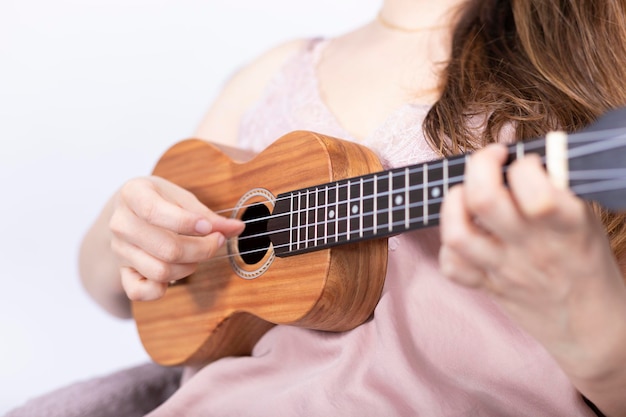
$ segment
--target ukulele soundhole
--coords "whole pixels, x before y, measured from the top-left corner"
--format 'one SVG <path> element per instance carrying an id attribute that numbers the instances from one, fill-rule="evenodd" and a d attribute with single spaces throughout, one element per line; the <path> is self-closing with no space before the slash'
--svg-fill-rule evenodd
<path id="1" fill-rule="evenodd" d="M 275 203 L 275 196 L 266 189 L 258 188 L 248 192 L 241 198 L 231 216 L 242 220 L 247 224 L 244 230 L 236 239 L 229 239 L 228 249 L 231 266 L 237 275 L 246 279 L 253 279 L 259 277 L 269 268 L 275 257 L 273 248 L 267 230 L 267 225 Z"/>
<path id="2" fill-rule="evenodd" d="M 270 213 L 269 209 L 263 203 L 257 203 L 245 209 L 241 219 L 246 223 L 246 227 L 239 237 L 239 247 L 240 255 L 244 262 L 250 265 L 255 264 L 261 261 L 269 249 L 271 243 L 267 233 L 267 225 Z"/>

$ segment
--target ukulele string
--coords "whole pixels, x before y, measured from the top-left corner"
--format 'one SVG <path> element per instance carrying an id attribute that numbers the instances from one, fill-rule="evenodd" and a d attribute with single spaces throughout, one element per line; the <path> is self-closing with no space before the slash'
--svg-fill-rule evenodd
<path id="1" fill-rule="evenodd" d="M 576 195 L 583 196 L 600 192 L 623 190 L 626 186 L 626 177 L 617 178 L 603 181 L 598 181 L 593 183 L 581 184 L 573 186 L 570 188 Z"/>
<path id="2" fill-rule="evenodd" d="M 626 184 L 626 179 L 618 179 L 574 186 L 572 189 L 577 195 L 590 194 L 596 192 L 623 189 Z M 281 248 L 296 244 L 304 244 L 307 248 L 310 242 L 313 247 L 318 246 L 316 242 L 323 239 L 323 237 L 315 237 L 286 244 L 274 246 L 277 248 Z M 268 248 L 257 249 L 240 252 L 236 255 L 223 255 L 212 258 L 212 260 L 231 258 L 240 255 L 244 255 L 267 251 Z M 352 232 L 349 231 L 334 233 L 329 237 L 337 242 L 346 237 Z M 409 224 L 420 223 L 424 221 L 424 217 L 417 217 L 409 220 Z M 391 227 L 401 226 L 407 222 L 404 219 L 391 223 Z M 439 220 L 440 214 L 438 212 L 428 216 L 430 221 Z M 329 222 L 322 221 L 313 224 L 305 225 L 308 227 L 323 225 Z M 364 232 L 370 232 L 374 230 L 373 226 L 360 229 Z M 379 225 L 378 228 L 385 229 L 390 226 L 388 223 Z M 258 237 L 270 235 L 272 233 L 262 233 L 253 236 Z M 283 232 L 293 230 L 291 229 L 285 229 L 272 232 L 273 233 Z M 440 203 L 442 199 L 432 200 L 431 204 Z M 338 218 L 337 221 L 343 221 L 348 220 L 348 216 L 344 218 Z M 409 206 L 416 207 L 424 204 L 416 203 Z M 241 236 L 238 240 L 245 240 L 245 238 L 251 238 L 252 236 L 247 236 L 243 238 Z M 396 210 L 404 210 L 404 207 L 400 207 Z M 327 242 L 319 246 L 328 246 Z"/>
<path id="3" fill-rule="evenodd" d="M 604 180 L 586 184 L 572 185 L 571 190 L 578 195 L 590 194 L 596 192 L 622 189 L 626 180 L 626 169 L 622 168 L 614 169 L 575 171 L 569 173 L 571 180 Z M 626 127 L 617 129 L 607 129 L 601 132 L 586 132 L 573 134 L 568 137 L 568 143 L 578 143 L 595 139 L 592 143 L 578 147 L 568 151 L 568 159 L 573 159 L 624 146 L 620 141 L 621 137 L 615 137 L 615 133 L 626 134 Z M 337 208 L 339 204 L 349 205 L 354 201 L 361 201 L 357 198 L 339 202 L 327 203 L 293 211 L 291 215 L 299 215 L 308 211 L 321 209 L 325 211 L 330 207 Z M 240 241 L 262 237 L 266 237 L 276 233 L 291 231 L 293 227 L 279 230 L 238 237 Z M 529 152 L 546 148 L 543 140 L 534 142 L 525 142 L 524 152 Z M 420 191 L 427 187 L 442 185 L 445 180 L 437 180 L 424 185 L 421 184 L 409 187 L 408 191 Z M 419 202 L 409 204 L 409 209 L 422 207 L 428 205 L 441 203 L 444 198 L 434 198 L 427 203 Z M 281 215 L 271 215 L 244 221 L 246 225 L 270 220 Z M 394 190 L 378 193 L 374 198 L 385 197 L 392 193 L 401 194 L 407 192 L 406 187 Z M 300 227 L 313 227 L 317 230 L 319 225 L 328 225 L 329 221 L 325 219 L 320 221 L 312 222 Z M 448 159 L 448 167 L 466 163 L 466 158 Z M 347 237 L 352 231 L 335 232 L 332 237 L 337 241 L 341 238 Z M 448 178 L 448 185 L 455 185 L 455 181 L 462 182 L 465 176 L 460 175 Z M 424 172 L 425 165 L 409 168 L 409 174 Z M 291 242 L 291 245 L 314 243 L 321 238 L 313 238 L 298 242 Z M 330 222 L 335 224 L 349 220 L 350 216 L 333 218 Z M 394 211 L 406 210 L 406 205 L 400 205 L 389 209 L 392 218 Z M 444 162 L 441 160 L 428 165 L 429 169 L 443 167 Z M 409 219 L 409 224 L 424 222 L 424 217 Z M 262 248 L 238 253 L 242 255 L 268 250 Z M 342 187 L 346 189 L 352 184 L 348 183 L 338 184 L 337 182 L 335 186 L 339 191 Z M 598 140 L 598 133 L 613 137 L 613 139 Z M 510 156 L 515 156 L 517 152 L 515 147 L 510 147 L 508 151 Z M 435 220 L 439 219 L 439 212 L 428 216 L 429 220 Z M 392 222 L 391 226 L 406 224 L 406 219 L 396 222 Z M 403 170 L 396 173 L 392 172 L 386 175 L 407 175 Z M 221 209 L 218 213 L 231 213 L 234 209 Z M 374 176 L 363 180 L 364 183 L 375 181 Z M 254 206 L 260 203 L 255 203 L 238 207 L 238 209 Z M 373 211 L 359 214 L 365 216 L 375 215 Z M 390 224 L 380 224 L 378 228 L 388 228 Z M 373 231 L 373 227 L 361 229 L 365 232 Z M 276 200 L 293 198 L 293 194 Z M 503 173 L 508 172 L 508 166 L 503 166 Z M 540 158 L 545 164 L 545 155 Z M 234 256 L 227 255 L 213 259 Z"/>
<path id="4" fill-rule="evenodd" d="M 609 169 L 605 170 L 585 171 L 572 171 L 571 180 L 605 180 L 587 184 L 575 185 L 570 188 L 576 195 L 583 195 L 595 192 L 614 190 L 622 188 L 626 185 L 626 169 Z M 384 211 L 396 212 L 402 212 L 406 210 L 406 203 L 388 209 L 376 211 L 366 211 L 361 214 L 334 218 L 330 220 L 324 219 L 317 221 L 309 222 L 299 227 L 317 227 L 323 225 L 348 221 L 352 218 L 372 216 Z M 325 213 L 330 209 L 336 209 L 340 204 L 348 206 L 353 202 L 358 202 L 362 199 L 356 198 L 339 203 L 329 203 L 291 211 L 291 215 L 297 215 L 315 210 L 321 210 Z M 285 228 L 239 237 L 240 242 L 250 239 L 270 236 L 274 234 L 293 230 L 293 228 Z M 444 196 L 430 199 L 427 203 L 421 201 L 408 204 L 409 209 L 421 208 L 426 205 L 441 204 Z M 271 215 L 245 221 L 246 225 L 268 220 L 286 215 Z M 423 190 L 422 184 L 408 187 L 408 192 Z M 390 192 L 382 192 L 374 196 L 369 197 L 363 200 L 389 196 Z M 449 183 L 458 180 L 459 184 L 463 179 L 463 175 L 449 178 Z M 406 188 L 400 188 L 390 193 L 405 194 Z M 423 222 L 424 218 L 417 217 L 409 223 Z M 442 184 L 443 180 L 430 183 L 434 186 Z M 380 224 L 380 228 L 387 228 L 390 224 Z M 435 214 L 428 216 L 430 221 Z M 362 228 L 364 232 L 370 230 Z"/>
<path id="5" fill-rule="evenodd" d="M 573 133 L 567 135 L 567 139 L 568 143 L 593 142 L 600 142 L 608 140 L 611 138 L 623 138 L 624 135 L 626 135 L 626 126 L 623 127 L 613 128 L 599 130 L 595 130 Z"/>
<path id="6" fill-rule="evenodd" d="M 623 189 L 626 185 L 626 178 L 620 178 L 589 184 L 576 185 L 571 188 L 575 194 L 580 195 L 592 194 L 598 192 L 617 190 Z M 215 260 L 225 259 L 243 255 L 267 251 L 269 248 L 258 248 L 260 249 L 248 250 L 235 254 L 223 255 L 214 257 L 207 261 L 208 262 Z M 318 245 L 315 243 L 323 238 L 318 237 L 276 246 L 274 248 L 281 248 L 296 244 L 304 244 L 308 247 L 309 242 L 314 245 L 311 247 L 320 246 L 328 246 L 328 241 L 322 245 Z M 335 242 L 339 242 L 341 238 L 347 237 L 350 232 L 346 231 L 337 233 L 330 236 L 335 238 Z M 408 220 L 410 224 L 423 222 L 424 217 L 418 217 Z M 434 213 L 427 217 L 432 221 L 440 219 L 440 213 Z M 406 223 L 405 219 L 400 221 L 392 222 L 391 226 L 400 226 Z M 374 231 L 373 227 L 361 229 L 365 232 Z M 379 225 L 379 228 L 385 228 L 389 226 L 389 223 Z M 267 233 L 255 235 L 258 236 L 269 234 Z"/>
<path id="7" fill-rule="evenodd" d="M 318 245 L 315 243 L 323 238 L 320 237 L 301 240 L 297 242 L 293 242 L 280 245 L 273 246 L 274 249 L 284 248 L 292 245 L 301 244 L 305 244 L 307 248 L 314 248 L 317 246 L 326 246 L 331 245 L 334 243 L 346 243 L 349 241 L 342 241 L 341 239 L 348 236 L 351 232 L 349 231 L 335 233 L 331 237 L 336 239 L 335 240 Z M 239 252 L 232 254 L 216 256 L 208 260 L 207 262 L 224 259 L 233 258 L 237 256 L 252 254 L 266 251 L 270 248 L 263 248 L 256 249 Z M 428 216 L 429 220 L 438 220 L 440 216 L 438 212 Z M 395 224 L 398 226 L 406 224 L 404 220 L 390 223 L 393 228 Z M 422 218 L 410 219 L 410 223 L 418 223 L 424 220 Z M 374 230 L 373 226 L 361 229 L 364 232 L 369 232 Z M 387 224 L 379 225 L 378 228 L 387 228 L 391 225 L 388 222 Z M 309 242 L 313 245 L 308 246 Z M 227 240 L 232 240 L 232 237 Z"/>
<path id="8" fill-rule="evenodd" d="M 586 180 L 600 180 L 617 181 L 621 178 L 626 182 L 626 169 L 622 168 L 617 169 L 570 171 L 570 179 L 579 181 Z M 336 209 L 340 204 L 349 206 L 352 202 L 360 202 L 362 198 L 356 198 L 340 202 L 333 202 L 295 210 L 289 214 L 298 216 L 303 213 L 320 210 L 325 213 L 329 208 Z M 579 185 L 572 186 L 571 189 L 575 194 L 582 195 L 600 191 L 606 191 L 619 188 L 619 184 L 614 188 L 605 188 L 613 186 L 603 183 L 595 182 L 591 184 Z M 425 185 L 420 184 L 407 187 L 409 192 L 423 191 L 425 187 L 434 187 L 444 185 L 444 180 L 437 180 Z M 387 191 L 378 193 L 374 196 L 367 197 L 366 199 L 383 198 L 388 197 L 390 193 L 403 195 L 407 191 L 406 187 L 391 191 Z M 266 232 L 240 237 L 240 240 L 244 240 L 249 239 L 268 236 L 274 233 L 278 233 L 287 231 L 292 229 L 278 229 L 271 232 Z M 271 215 L 248 220 L 244 222 L 247 225 L 265 221 L 285 215 Z M 418 202 L 409 204 L 409 208 L 420 208 L 427 204 L 434 204 L 441 203 L 442 198 L 430 199 L 428 203 Z M 463 174 L 448 178 L 447 185 L 455 185 L 463 181 L 464 177 Z M 328 223 L 329 221 L 325 219 L 317 222 L 310 222 L 305 226 L 315 227 Z M 332 218 L 331 222 L 340 222 L 345 221 L 354 216 Z M 405 205 L 401 205 L 391 208 L 391 211 L 400 211 L 406 209 Z M 376 214 L 373 210 L 369 212 L 363 212 L 361 216 L 370 216 Z M 504 173 L 508 173 L 508 166 L 503 168 Z M 345 184 L 337 186 L 340 188 L 349 186 Z M 542 157 L 542 162 L 545 162 L 545 157 Z M 423 219 L 418 219 L 418 221 L 423 221 Z M 591 153 L 591 149 L 587 152 Z"/>
<path id="9" fill-rule="evenodd" d="M 621 138 L 622 142 L 624 138 L 616 135 L 626 135 L 626 127 L 623 128 L 607 129 L 601 131 L 577 133 L 568 135 L 568 143 L 575 143 L 587 141 L 591 139 L 597 139 L 592 143 L 585 146 L 581 146 L 568 151 L 568 160 L 585 156 L 605 150 L 615 149 L 625 145 L 618 142 Z M 539 141 L 523 142 L 525 152 L 530 152 L 536 150 L 540 150 L 545 148 L 545 140 L 537 140 Z M 216 211 L 217 214 L 224 214 L 231 213 L 237 209 L 245 209 L 260 203 L 252 203 L 234 208 L 229 208 Z M 448 166 L 453 166 L 465 163 L 465 158 L 459 158 L 448 160 Z M 444 164 L 443 160 L 439 160 L 428 164 L 430 169 L 438 168 L 442 168 Z M 424 172 L 424 164 L 409 170 L 409 174 L 414 174 Z M 509 155 L 514 156 L 517 152 L 516 148 L 511 146 L 508 150 Z M 609 139 L 598 139 L 598 133 L 613 137 L 613 140 Z M 281 198 L 277 198 L 275 202 L 291 198 L 291 196 L 286 196 Z M 348 184 L 338 184 L 337 187 L 340 188 Z M 375 179 L 365 179 L 364 182 L 369 182 Z M 508 171 L 508 166 L 504 166 L 504 172 Z M 404 171 L 397 173 L 404 176 Z M 545 162 L 545 157 L 542 157 L 542 162 Z M 263 217 L 257 220 L 265 220 Z M 391 173 L 392 177 L 395 174 Z"/>

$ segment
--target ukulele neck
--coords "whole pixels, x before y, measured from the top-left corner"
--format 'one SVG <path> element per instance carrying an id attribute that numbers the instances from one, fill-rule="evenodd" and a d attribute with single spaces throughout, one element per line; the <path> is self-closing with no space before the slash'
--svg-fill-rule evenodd
<path id="1" fill-rule="evenodd" d="M 435 161 L 389 170 L 292 191 L 279 195 L 268 228 L 276 255 L 284 257 L 363 240 L 388 236 L 412 230 L 438 225 L 442 201 L 451 187 L 463 182 L 467 155 L 462 155 Z M 502 174 L 512 162 L 530 152 L 545 155 L 545 139 L 539 139 L 529 142 L 521 142 L 509 147 L 509 156 Z"/>

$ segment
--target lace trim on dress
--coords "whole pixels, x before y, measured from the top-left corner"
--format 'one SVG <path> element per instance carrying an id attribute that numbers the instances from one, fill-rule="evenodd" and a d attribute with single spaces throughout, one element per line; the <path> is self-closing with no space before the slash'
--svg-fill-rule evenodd
<path id="1" fill-rule="evenodd" d="M 283 135 L 295 130 L 312 130 L 323 134 L 348 140 L 357 141 L 339 123 L 337 119 L 323 101 L 320 92 L 316 69 L 320 55 L 328 40 L 317 38 L 308 42 L 305 47 L 291 57 L 271 80 L 262 97 L 244 116 L 240 132 L 240 145 L 259 151 Z M 423 162 L 437 158 L 438 154 L 430 148 L 424 137 L 421 126 L 430 105 L 408 103 L 391 114 L 371 135 L 360 142 L 377 153 L 385 168 L 393 168 Z"/>

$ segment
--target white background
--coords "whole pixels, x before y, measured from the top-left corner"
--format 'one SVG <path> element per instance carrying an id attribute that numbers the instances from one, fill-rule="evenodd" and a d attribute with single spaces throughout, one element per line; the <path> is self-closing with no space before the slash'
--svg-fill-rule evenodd
<path id="1" fill-rule="evenodd" d="M 215 0 L 0 0 L 0 415 L 26 399 L 78 380 L 93 377 L 148 360 L 129 321 L 118 321 L 100 310 L 85 294 L 77 279 L 77 252 L 81 237 L 108 198 L 128 178 L 149 173 L 158 156 L 171 144 L 191 135 L 223 81 L 238 67 L 275 44 L 295 37 L 338 34 L 374 17 L 381 0 L 223 0 L 219 3 Z"/>

